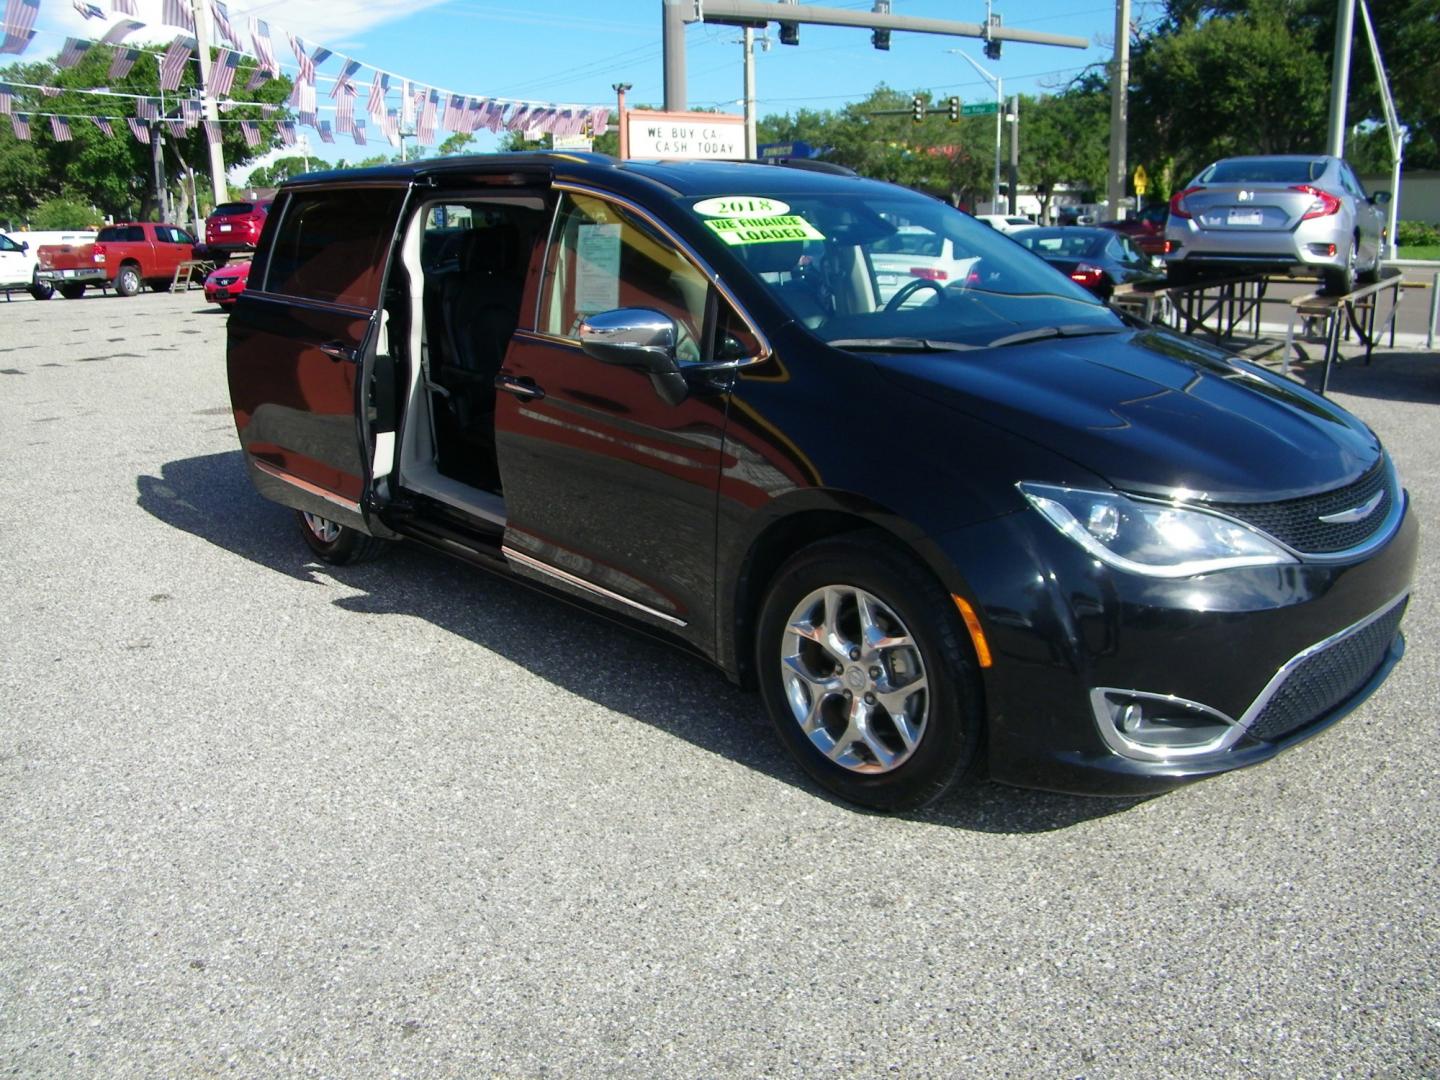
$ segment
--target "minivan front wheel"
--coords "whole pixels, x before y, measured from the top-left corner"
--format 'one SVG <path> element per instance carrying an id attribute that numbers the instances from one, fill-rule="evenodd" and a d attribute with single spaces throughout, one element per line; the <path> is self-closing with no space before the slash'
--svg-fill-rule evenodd
<path id="1" fill-rule="evenodd" d="M 303 511 L 297 511 L 303 536 L 308 546 L 321 560 L 336 565 L 347 565 L 361 562 L 375 557 L 383 551 L 385 542 L 315 514 Z"/>
<path id="2" fill-rule="evenodd" d="M 867 536 L 818 543 L 797 553 L 776 574 L 762 608 L 757 639 L 757 669 L 765 705 L 782 741 L 809 775 L 836 796 L 872 809 L 894 811 L 918 808 L 939 798 L 968 776 L 978 759 L 982 725 L 981 686 L 972 649 L 951 599 L 922 565 L 894 549 L 894 541 Z"/>

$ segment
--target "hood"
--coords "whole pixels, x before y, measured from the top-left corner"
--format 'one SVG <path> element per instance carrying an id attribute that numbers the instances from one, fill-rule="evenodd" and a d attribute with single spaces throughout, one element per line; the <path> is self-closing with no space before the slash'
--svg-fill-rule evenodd
<path id="1" fill-rule="evenodd" d="M 1161 331 L 1146 330 L 1074 339 L 1047 339 L 1011 347 L 959 353 L 873 355 L 871 359 L 884 377 L 911 391 L 1033 441 L 1108 480 L 1115 488 L 1141 494 L 1170 495 L 1183 488 L 1210 502 L 1282 501 L 1353 482 L 1375 464 L 1382 451 L 1374 434 L 1348 412 L 1292 383 L 1199 342 Z"/>

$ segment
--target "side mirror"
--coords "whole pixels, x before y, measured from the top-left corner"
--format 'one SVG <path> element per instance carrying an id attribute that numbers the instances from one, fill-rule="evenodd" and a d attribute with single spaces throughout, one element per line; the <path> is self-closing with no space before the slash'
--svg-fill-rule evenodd
<path id="1" fill-rule="evenodd" d="M 658 311 L 642 308 L 624 308 L 589 315 L 579 326 L 579 341 L 584 352 L 599 361 L 614 365 L 635 368 L 654 374 L 665 374 L 679 371 L 676 353 L 677 330 L 672 319 Z"/>
<path id="2" fill-rule="evenodd" d="M 1391 193 L 1388 191 L 1378 191 L 1373 193 L 1370 199 L 1372 204 L 1381 206 L 1388 205 L 1391 200 Z"/>
<path id="3" fill-rule="evenodd" d="M 579 326 L 579 338 L 582 350 L 591 357 L 605 363 L 647 372 L 658 396 L 669 405 L 677 405 L 688 396 L 689 387 L 680 371 L 676 352 L 678 332 L 673 320 L 659 311 L 643 308 L 625 308 L 598 313 L 587 317 Z"/>
<path id="4" fill-rule="evenodd" d="M 20 250 L 23 252 L 28 252 L 30 248 L 29 241 L 22 241 L 20 244 Z"/>

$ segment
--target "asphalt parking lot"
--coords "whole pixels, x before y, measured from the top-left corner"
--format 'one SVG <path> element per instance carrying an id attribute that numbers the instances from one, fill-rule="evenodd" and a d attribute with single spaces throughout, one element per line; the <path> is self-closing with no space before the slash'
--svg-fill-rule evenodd
<path id="1" fill-rule="evenodd" d="M 1387 439 L 1425 531 L 1404 661 L 1376 696 L 1330 732 L 1265 765 L 1145 801 L 1088 800 L 986 786 L 912 817 L 868 816 L 820 796 L 780 750 L 753 698 L 701 664 L 497 578 L 408 546 L 360 568 L 324 568 L 310 560 L 289 513 L 255 496 L 242 472 L 224 379 L 224 317 L 194 293 L 0 303 L 0 458 L 13 485 L 0 511 L 0 1071 L 19 1076 L 598 1076 L 1433 1077 L 1440 1073 L 1440 616 L 1434 586 L 1440 530 L 1440 354 L 1388 353 L 1338 369 L 1331 390 Z"/>

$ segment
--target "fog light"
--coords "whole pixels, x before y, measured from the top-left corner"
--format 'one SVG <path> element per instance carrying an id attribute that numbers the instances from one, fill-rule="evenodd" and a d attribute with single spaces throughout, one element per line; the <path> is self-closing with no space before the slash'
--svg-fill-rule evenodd
<path id="1" fill-rule="evenodd" d="M 1097 688 L 1091 692 L 1092 706 L 1098 728 L 1107 745 L 1122 756 L 1149 761 L 1161 761 L 1209 754 L 1225 750 L 1241 737 L 1242 731 L 1229 717 L 1205 705 L 1170 695 L 1160 695 L 1113 688 Z"/>
<path id="2" fill-rule="evenodd" d="M 1338 247 L 1334 244 L 1312 243 L 1307 246 L 1311 253 L 1318 256 L 1327 257 L 1335 257 Z"/>

